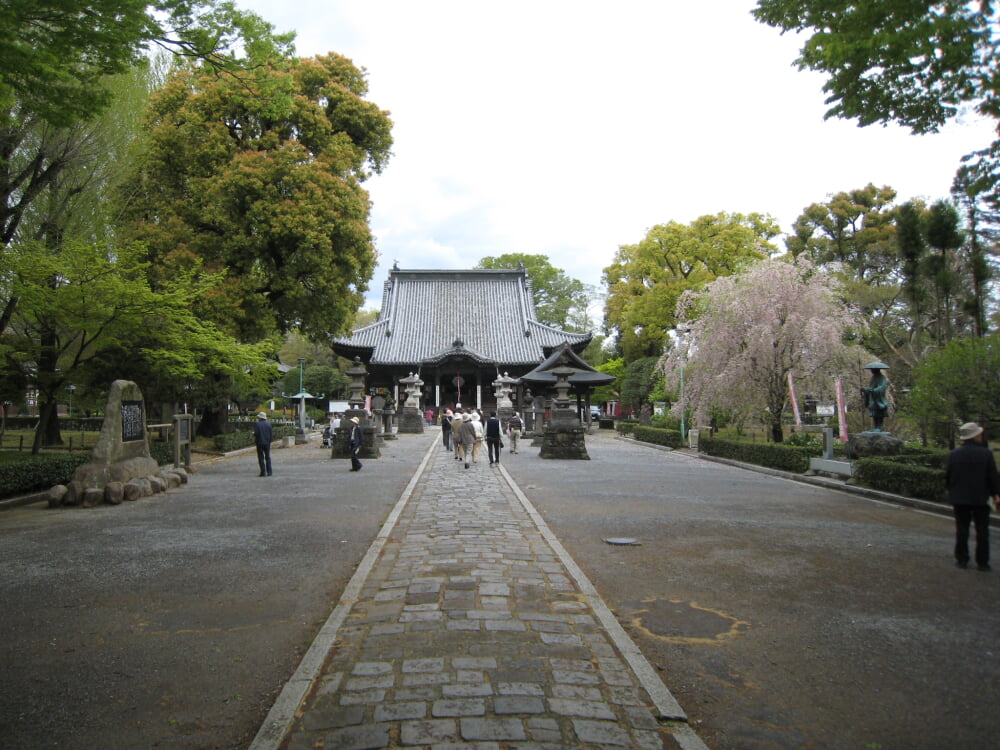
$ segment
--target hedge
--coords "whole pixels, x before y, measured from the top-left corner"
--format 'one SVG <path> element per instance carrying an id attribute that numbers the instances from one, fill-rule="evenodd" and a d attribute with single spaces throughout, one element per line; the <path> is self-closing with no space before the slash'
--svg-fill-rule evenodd
<path id="1" fill-rule="evenodd" d="M 751 443 L 721 439 L 701 437 L 699 441 L 700 450 L 710 455 L 797 473 L 805 473 L 809 468 L 809 457 L 819 454 L 809 448 L 772 443 Z"/>
<path id="2" fill-rule="evenodd" d="M 853 462 L 854 480 L 868 487 L 897 494 L 941 502 L 946 502 L 945 481 L 945 470 L 906 462 L 907 456 L 895 456 L 891 457 L 877 457 L 858 459 Z"/>
<path id="3" fill-rule="evenodd" d="M 667 446 L 673 448 L 679 448 L 683 447 L 683 443 L 680 431 L 636 425 L 631 425 L 635 428 L 631 431 L 636 440 L 649 443 Z"/>
<path id="4" fill-rule="evenodd" d="M 640 426 L 638 422 L 632 421 L 619 421 L 616 426 L 617 431 L 624 436 L 628 436 L 633 434 L 636 428 Z"/>
<path id="5" fill-rule="evenodd" d="M 91 453 L 89 451 L 76 453 L 57 453 L 33 455 L 19 455 L 16 460 L 0 463 L 0 495 L 9 496 L 47 490 L 55 485 L 69 483 L 77 467 L 90 461 Z"/>
<path id="6" fill-rule="evenodd" d="M 238 431 L 215 436 L 212 440 L 217 450 L 224 453 L 237 450 L 254 445 L 254 436 L 252 431 Z M 273 440 L 276 441 L 284 437 L 294 435 L 297 428 L 293 425 L 272 425 Z"/>

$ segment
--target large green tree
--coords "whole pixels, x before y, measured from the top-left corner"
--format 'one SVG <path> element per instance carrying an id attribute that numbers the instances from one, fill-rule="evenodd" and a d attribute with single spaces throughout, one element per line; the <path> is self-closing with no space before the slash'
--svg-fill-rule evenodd
<path id="1" fill-rule="evenodd" d="M 367 84 L 364 74 L 342 55 L 330 54 L 315 58 L 283 61 L 257 77 L 275 95 L 264 98 L 247 91 L 238 79 L 214 76 L 199 69 L 178 70 L 154 97 L 148 123 L 151 138 L 140 169 L 123 192 L 128 234 L 147 243 L 159 279 L 197 261 L 225 277 L 219 295 L 204 302 L 200 311 L 246 341 L 296 329 L 314 339 L 344 331 L 361 303 L 376 260 L 368 219 L 370 201 L 360 183 L 373 171 L 381 171 L 389 156 L 391 123 L 387 113 L 365 99 Z"/>
<path id="2" fill-rule="evenodd" d="M 604 280 L 608 289 L 605 317 L 606 327 L 618 336 L 618 346 L 627 363 L 646 356 L 660 356 L 667 339 L 667 332 L 676 325 L 675 311 L 677 302 L 684 291 L 699 288 L 715 278 L 737 272 L 753 262 L 767 257 L 777 249 L 769 241 L 780 232 L 774 220 L 767 216 L 720 213 L 701 217 L 688 225 L 673 222 L 653 227 L 639 244 L 620 246 L 611 265 L 604 269 Z"/>
<path id="3" fill-rule="evenodd" d="M 931 354 L 917 367 L 910 402 L 910 411 L 926 428 L 939 425 L 944 428 L 931 431 L 948 439 L 953 439 L 956 425 L 971 420 L 985 422 L 993 420 L 1000 411 L 1000 336 L 994 335 L 955 339 L 939 350 Z"/>
<path id="4" fill-rule="evenodd" d="M 796 63 L 800 67 L 828 75 L 824 88 L 830 108 L 826 116 L 857 120 L 861 125 L 897 123 L 920 133 L 936 132 L 941 126 L 970 108 L 991 119 L 1000 119 L 1000 62 L 996 8 L 992 0 L 923 0 L 868 0 L 859 3 L 846 0 L 759 0 L 753 14 L 760 22 L 788 31 L 807 34 Z M 972 156 L 982 165 L 981 178 L 995 199 L 999 196 L 1000 139 Z"/>
<path id="5" fill-rule="evenodd" d="M 489 256 L 482 258 L 476 267 L 483 269 L 513 269 L 524 268 L 531 282 L 537 319 L 543 324 L 562 330 L 588 330 L 586 313 L 590 298 L 583 283 L 567 275 L 564 270 L 554 267 L 547 256 L 518 253 L 508 253 L 497 256 Z"/>
<path id="6" fill-rule="evenodd" d="M 896 191 L 887 186 L 879 188 L 869 183 L 865 188 L 836 193 L 823 203 L 814 203 L 807 207 L 793 225 L 793 231 L 786 240 L 786 246 L 793 256 L 805 255 L 814 263 L 824 267 L 836 263 L 857 280 L 876 285 L 890 282 L 897 267 L 897 257 L 894 251 L 895 232 L 893 211 Z"/>
<path id="7" fill-rule="evenodd" d="M 58 432 L 46 433 L 57 404 L 65 399 L 65 386 L 87 380 L 87 369 L 115 351 L 116 377 L 127 377 L 131 369 L 154 370 L 174 383 L 195 383 L 213 373 L 231 380 L 246 381 L 268 377 L 263 346 L 241 345 L 196 315 L 192 305 L 212 280 L 181 272 L 158 290 L 150 288 L 140 247 L 119 246 L 110 251 L 106 246 L 65 241 L 55 248 L 34 244 L 20 245 L 8 252 L 13 292 L 21 300 L 1 342 L 16 356 L 38 394 L 40 416 L 34 447 L 36 453 L 43 443 L 58 441 Z"/>

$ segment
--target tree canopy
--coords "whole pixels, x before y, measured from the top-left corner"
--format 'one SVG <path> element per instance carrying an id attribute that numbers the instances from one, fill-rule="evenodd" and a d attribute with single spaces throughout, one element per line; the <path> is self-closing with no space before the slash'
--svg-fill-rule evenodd
<path id="1" fill-rule="evenodd" d="M 777 249 L 769 241 L 780 232 L 772 218 L 758 214 L 749 215 L 720 213 L 701 217 L 687 226 L 674 222 L 653 227 L 639 244 L 620 246 L 611 265 L 604 269 L 604 280 L 608 287 L 605 317 L 606 327 L 618 335 L 620 350 L 628 362 L 644 356 L 660 356 L 667 339 L 667 332 L 676 325 L 675 311 L 678 299 L 684 291 L 699 288 L 716 277 L 738 272 L 750 263 L 767 257 Z"/>
<path id="2" fill-rule="evenodd" d="M 481 259 L 477 267 L 483 269 L 513 269 L 524 268 L 532 285 L 537 319 L 543 324 L 562 330 L 572 330 L 580 327 L 581 317 L 586 320 L 586 311 L 590 300 L 583 283 L 567 275 L 564 271 L 553 266 L 547 256 L 518 253 L 507 253 L 497 256 L 487 256 Z M 584 330 L 590 326 L 583 325 Z"/>
<path id="3" fill-rule="evenodd" d="M 971 108 L 994 121 L 1000 119 L 1000 65 L 995 4 L 989 0 L 970 2 L 963 0 L 869 0 L 860 3 L 843 0 L 759 0 L 753 14 L 757 20 L 781 30 L 810 33 L 800 51 L 797 66 L 826 74 L 827 117 L 855 119 L 862 125 L 897 123 L 920 133 L 936 132 L 942 125 Z M 1000 139 L 969 156 L 980 166 L 980 187 L 999 199 Z"/>
<path id="4" fill-rule="evenodd" d="M 288 54 L 292 35 L 275 36 L 272 26 L 253 13 L 239 10 L 231 0 L 87 0 L 6 0 L 0 6 L 0 88 L 0 112 L 12 119 L 10 108 L 14 105 L 51 125 L 63 127 L 98 114 L 110 105 L 113 94 L 100 85 L 104 77 L 122 73 L 145 60 L 150 44 L 157 44 L 185 57 L 204 60 L 219 70 L 233 73 L 244 70 L 239 56 L 250 53 L 257 57 Z"/>
<path id="5" fill-rule="evenodd" d="M 371 171 L 380 171 L 388 160 L 391 143 L 389 115 L 364 98 L 368 88 L 364 74 L 343 56 L 332 54 L 277 63 L 257 73 L 258 86 L 271 93 L 263 97 L 247 91 L 240 81 L 194 69 L 178 70 L 153 98 L 149 118 L 149 144 L 139 170 L 123 191 L 127 233 L 148 244 L 155 277 L 162 278 L 198 262 L 225 277 L 218 293 L 203 302 L 200 312 L 246 341 L 297 328 L 308 337 L 321 338 L 344 331 L 361 303 L 376 262 L 368 220 L 370 201 L 361 183 Z"/>

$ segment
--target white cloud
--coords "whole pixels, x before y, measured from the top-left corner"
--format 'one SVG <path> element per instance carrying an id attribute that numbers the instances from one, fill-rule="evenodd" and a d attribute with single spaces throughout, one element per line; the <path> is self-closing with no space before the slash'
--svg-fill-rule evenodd
<path id="1" fill-rule="evenodd" d="M 384 173 L 367 182 L 373 203 L 372 223 L 381 256 L 368 303 L 377 307 L 384 278 L 395 260 L 404 268 L 469 268 L 483 256 L 511 252 L 538 253 L 583 282 L 596 285 L 619 245 L 637 242 L 651 226 L 673 220 L 684 223 L 718 211 L 771 213 L 787 231 L 804 207 L 831 194 L 872 183 L 894 187 L 902 199 L 946 197 L 960 156 L 991 141 L 990 123 L 950 126 L 941 135 L 916 137 L 897 127 L 860 129 L 850 122 L 823 119 L 822 77 L 793 68 L 800 40 L 756 23 L 750 16 L 753 0 L 720 0 L 710 3 L 623 1 L 614 4 L 563 0 L 513 0 L 503 3 L 379 0 L 322 1 L 239 0 L 281 30 L 297 30 L 300 55 L 338 51 L 369 71 L 370 99 L 393 114 L 394 154 Z"/>

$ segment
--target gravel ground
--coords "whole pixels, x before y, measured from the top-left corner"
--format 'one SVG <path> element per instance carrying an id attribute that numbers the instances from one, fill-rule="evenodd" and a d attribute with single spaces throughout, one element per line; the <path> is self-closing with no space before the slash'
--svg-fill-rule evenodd
<path id="1" fill-rule="evenodd" d="M 246 748 L 255 733 L 410 478 L 431 435 L 387 442 L 382 460 L 368 460 L 362 473 L 350 473 L 348 460 L 333 461 L 318 442 L 272 451 L 275 476 L 259 479 L 255 454 L 246 454 L 201 466 L 187 486 L 132 503 L 86 509 L 50 509 L 37 504 L 0 513 L 0 632 L 0 745 L 6 750 L 52 747 L 106 750 L 144 748 Z"/>
<path id="2" fill-rule="evenodd" d="M 504 456 L 507 468 L 662 676 L 710 748 L 994 748 L 1000 731 L 1000 644 L 1000 574 L 958 570 L 953 563 L 951 519 L 621 441 L 604 431 L 588 438 L 590 462 L 541 461 L 533 455 Z M 605 538 L 635 538 L 636 546 L 612 546 Z"/>
<path id="3" fill-rule="evenodd" d="M 587 437 L 591 461 L 543 461 L 532 447 L 503 462 L 662 676 L 709 748 L 726 748 L 993 748 L 1000 729 L 999 575 L 958 570 L 951 563 L 951 520 L 618 440 L 606 431 Z M 114 507 L 51 510 L 34 505 L 0 513 L 0 745 L 6 748 L 245 748 L 332 607 L 437 432 L 387 442 L 382 460 L 369 460 L 357 475 L 314 443 L 274 452 L 275 477 L 260 479 L 252 454 L 204 465 L 189 485 L 162 496 Z M 635 538 L 636 546 L 610 546 L 605 538 Z"/>

